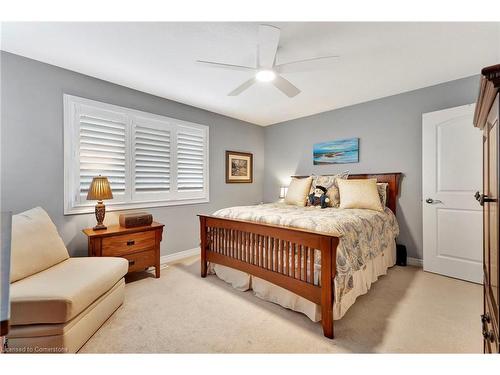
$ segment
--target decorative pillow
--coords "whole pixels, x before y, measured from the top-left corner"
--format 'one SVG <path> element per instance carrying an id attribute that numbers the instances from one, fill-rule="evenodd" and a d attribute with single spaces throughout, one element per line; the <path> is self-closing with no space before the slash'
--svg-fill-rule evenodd
<path id="1" fill-rule="evenodd" d="M 384 211 L 378 192 L 376 179 L 351 179 L 353 180 L 337 179 L 340 196 L 340 208 L 350 208 L 369 209 L 377 211 Z"/>
<path id="2" fill-rule="evenodd" d="M 332 207 L 339 207 L 340 199 L 338 187 L 336 179 L 347 179 L 350 171 L 345 171 L 336 175 L 328 176 L 312 176 L 312 182 L 309 194 L 313 193 L 317 185 L 318 186 L 324 186 L 327 190 L 327 196 L 329 199 L 328 205 Z"/>
<path id="3" fill-rule="evenodd" d="M 285 203 L 300 206 L 305 206 L 311 185 L 312 177 L 305 178 L 293 178 L 288 188 L 287 193 L 285 197 Z"/>
<path id="4" fill-rule="evenodd" d="M 387 193 L 388 183 L 377 183 L 377 187 L 379 196 L 382 204 L 382 207 L 386 207 L 387 203 Z"/>

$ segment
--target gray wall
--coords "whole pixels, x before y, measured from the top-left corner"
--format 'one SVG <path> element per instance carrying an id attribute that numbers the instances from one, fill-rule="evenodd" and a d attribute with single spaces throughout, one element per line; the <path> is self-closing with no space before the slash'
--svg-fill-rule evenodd
<path id="1" fill-rule="evenodd" d="M 80 229 L 96 224 L 92 214 L 63 216 L 63 92 L 74 95 L 184 120 L 208 125 L 210 129 L 210 203 L 148 209 L 158 221 L 166 225 L 161 250 L 163 255 L 196 247 L 199 243 L 197 213 L 210 213 L 219 208 L 235 205 L 260 203 L 263 196 L 264 128 L 168 100 L 12 54 L 1 52 L 2 108 L 1 118 L 2 134 L 1 142 L 2 181 L 2 210 L 11 210 L 15 213 L 37 206 L 43 206 L 55 222 L 72 255 L 86 255 L 86 240 Z M 250 152 L 254 153 L 254 182 L 250 184 L 226 184 L 224 172 L 225 154 L 226 149 Z M 117 213 L 111 212 L 106 215 L 107 223 L 117 222 Z"/>
<path id="2" fill-rule="evenodd" d="M 149 209 L 157 220 L 167 224 L 162 249 L 162 255 L 193 248 L 198 244 L 197 213 L 210 213 L 221 207 L 277 200 L 280 186 L 295 174 L 327 174 L 348 169 L 353 173 L 376 172 L 403 172 L 402 189 L 399 201 L 398 214 L 401 230 L 399 241 L 408 246 L 409 256 L 422 258 L 421 172 L 421 114 L 427 112 L 475 102 L 478 88 L 478 76 L 471 77 L 262 128 L 258 126 L 171 101 L 53 66 L 8 53 L 1 52 L 2 103 L 1 114 L 2 209 L 11 210 L 15 213 L 40 205 L 49 211 L 72 255 L 85 255 L 86 241 L 81 229 L 95 224 L 93 214 L 63 216 L 63 117 L 62 94 L 66 93 L 180 119 L 205 124 L 210 127 L 210 203 Z M 312 145 L 317 142 L 347 137 L 360 137 L 360 162 L 356 164 L 321 166 L 312 166 Z M 254 184 L 224 184 L 224 153 L 226 149 L 254 152 Z M 107 214 L 107 224 L 116 221 L 118 213 Z"/>
<path id="3" fill-rule="evenodd" d="M 458 80 L 323 113 L 270 126 L 265 128 L 265 142 L 264 197 L 265 201 L 272 201 L 277 199 L 280 184 L 286 182 L 290 175 L 327 174 L 347 170 L 353 173 L 376 172 L 404 172 L 402 186 L 397 213 L 400 226 L 399 242 L 405 244 L 411 257 L 422 258 L 422 132 L 421 124 L 423 113 L 475 102 L 478 90 L 479 76 L 474 76 Z M 360 163 L 326 166 L 312 166 L 312 149 L 313 143 L 349 137 L 360 137 Z"/>

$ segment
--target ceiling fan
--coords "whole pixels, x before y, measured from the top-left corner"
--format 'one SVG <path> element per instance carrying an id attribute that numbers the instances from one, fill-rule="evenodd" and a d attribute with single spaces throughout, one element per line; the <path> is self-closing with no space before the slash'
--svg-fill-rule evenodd
<path id="1" fill-rule="evenodd" d="M 305 71 L 323 68 L 336 61 L 340 56 L 326 56 L 307 59 L 276 65 L 276 57 L 279 45 L 280 35 L 280 29 L 270 25 L 261 24 L 259 27 L 256 66 L 247 66 L 235 65 L 209 61 L 197 60 L 198 63 L 209 67 L 252 72 L 255 73 L 253 77 L 243 83 L 228 94 L 228 96 L 236 96 L 249 88 L 258 81 L 263 82 L 269 82 L 282 92 L 289 97 L 294 97 L 302 91 L 299 89 L 280 74 Z"/>

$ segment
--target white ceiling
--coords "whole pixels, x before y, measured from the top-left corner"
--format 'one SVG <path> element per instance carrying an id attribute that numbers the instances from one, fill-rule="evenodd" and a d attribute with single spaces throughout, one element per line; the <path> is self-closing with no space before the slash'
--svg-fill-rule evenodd
<path id="1" fill-rule="evenodd" d="M 260 82 L 235 98 L 226 94 L 249 78 L 252 73 L 205 68 L 194 63 L 196 59 L 211 60 L 240 65 L 255 65 L 258 23 L 110 23 L 3 23 L 2 38 L 2 49 L 7 51 L 163 97 L 257 124 L 268 125 L 480 73 L 482 67 L 500 62 L 500 23 L 272 23 L 281 28 L 281 38 L 277 58 L 277 64 L 291 61 L 334 54 L 341 55 L 339 62 L 327 70 L 288 74 L 283 76 L 303 91 L 294 98 L 288 98 L 271 85 Z"/>

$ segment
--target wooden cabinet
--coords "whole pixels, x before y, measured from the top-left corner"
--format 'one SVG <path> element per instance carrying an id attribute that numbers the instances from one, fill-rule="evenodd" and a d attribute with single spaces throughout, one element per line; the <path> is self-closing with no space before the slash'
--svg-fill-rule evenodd
<path id="1" fill-rule="evenodd" d="M 160 278 L 160 243 L 162 239 L 163 228 L 163 224 L 153 222 L 151 225 L 147 226 L 132 228 L 125 228 L 118 225 L 110 226 L 104 230 L 94 230 L 90 228 L 82 230 L 88 236 L 88 256 L 115 257 L 122 257 L 128 260 L 129 264 L 128 272 L 142 271 L 154 265 L 156 273 L 156 277 Z"/>
<path id="2" fill-rule="evenodd" d="M 499 308 L 499 291 L 498 287 L 499 281 L 499 241 L 500 237 L 499 204 L 500 191 L 499 178 L 500 165 L 499 154 L 500 138 L 499 121 L 500 101 L 499 97 L 500 79 L 500 65 L 482 69 L 481 87 L 474 118 L 474 125 L 483 131 L 483 193 L 476 193 L 476 198 L 483 207 L 483 260 L 484 282 L 483 292 L 484 298 L 483 306 L 484 311 L 481 317 L 485 353 L 500 353 Z"/>

